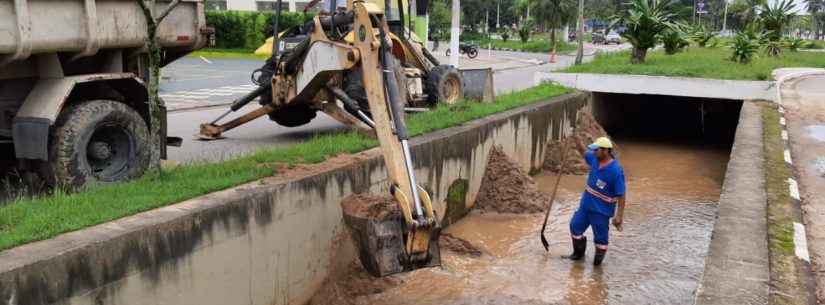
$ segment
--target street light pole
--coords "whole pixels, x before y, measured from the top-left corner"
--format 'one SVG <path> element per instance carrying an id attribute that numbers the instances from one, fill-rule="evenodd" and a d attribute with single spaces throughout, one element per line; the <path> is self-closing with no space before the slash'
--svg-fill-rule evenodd
<path id="1" fill-rule="evenodd" d="M 528 0 L 526 2 L 527 7 L 526 12 L 526 22 L 529 22 L 530 16 L 530 1 Z"/>
<path id="2" fill-rule="evenodd" d="M 729 6 L 728 0 L 724 0 L 725 2 L 724 13 L 723 20 L 722 35 L 725 35 L 726 29 L 726 23 L 728 11 L 728 4 Z"/>
<path id="3" fill-rule="evenodd" d="M 583 26 L 584 21 L 583 17 L 584 5 L 584 0 L 579 0 L 578 16 L 576 33 L 577 43 L 577 50 L 576 57 L 574 63 L 576 65 L 581 65 L 583 58 L 583 48 L 584 24 Z"/>
<path id="4" fill-rule="evenodd" d="M 452 3 L 451 29 L 450 52 L 450 64 L 458 69 L 459 66 L 459 47 L 460 25 L 460 17 L 461 13 L 460 6 L 460 0 L 453 0 Z"/>
<path id="5" fill-rule="evenodd" d="M 500 27 L 500 8 L 501 0 L 499 0 L 497 4 L 497 8 L 496 25 L 496 29 L 499 29 Z"/>

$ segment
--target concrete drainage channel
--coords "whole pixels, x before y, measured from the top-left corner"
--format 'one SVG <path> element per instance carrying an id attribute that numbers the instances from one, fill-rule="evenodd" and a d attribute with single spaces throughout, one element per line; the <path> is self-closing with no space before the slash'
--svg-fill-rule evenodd
<path id="1" fill-rule="evenodd" d="M 719 291 L 714 283 L 723 277 L 706 269 L 725 262 L 716 262 L 715 243 L 726 242 L 724 214 L 735 195 L 752 190 L 728 186 L 752 173 L 732 169 L 750 156 L 739 149 L 754 141 L 736 122 L 762 120 L 749 103 L 738 101 L 644 95 L 595 94 L 580 92 L 523 107 L 417 138 L 412 142 L 418 176 L 433 195 L 439 216 L 447 214 L 446 231 L 455 245 L 443 249 L 443 266 L 374 280 L 362 273 L 343 225 L 339 202 L 351 193 L 388 193 L 384 167 L 377 150 L 334 158 L 319 166 L 305 167 L 274 177 L 0 253 L 0 299 L 7 304 L 307 304 L 512 304 L 553 304 L 654 303 L 681 304 L 704 303 Z M 538 190 L 550 192 L 555 175 L 542 171 L 549 144 L 563 136 L 564 126 L 573 125 L 580 112 L 591 113 L 618 143 L 620 159 L 630 180 L 625 232 L 613 232 L 607 262 L 600 268 L 591 267 L 592 244 L 586 262 L 573 264 L 558 258 L 570 250 L 566 223 L 576 207 L 585 178 L 578 175 L 563 175 L 560 194 L 551 212 L 549 255 L 537 240 L 543 213 L 520 214 L 470 211 L 481 189 L 491 149 L 497 146 L 523 172 L 530 172 Z"/>

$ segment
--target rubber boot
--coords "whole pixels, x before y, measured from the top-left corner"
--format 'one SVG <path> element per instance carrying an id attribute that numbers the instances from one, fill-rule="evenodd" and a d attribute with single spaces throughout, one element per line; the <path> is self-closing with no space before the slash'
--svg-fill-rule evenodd
<path id="1" fill-rule="evenodd" d="M 582 237 L 581 239 L 572 238 L 573 250 L 572 254 L 563 257 L 572 260 L 580 260 L 584 258 L 586 249 L 587 241 L 586 237 Z"/>
<path id="2" fill-rule="evenodd" d="M 607 251 L 606 249 L 602 249 L 596 248 L 593 262 L 594 266 L 600 266 L 603 261 Z"/>

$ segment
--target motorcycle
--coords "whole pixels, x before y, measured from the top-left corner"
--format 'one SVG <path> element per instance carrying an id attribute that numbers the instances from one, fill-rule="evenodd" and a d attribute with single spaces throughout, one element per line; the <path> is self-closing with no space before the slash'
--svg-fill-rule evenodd
<path id="1" fill-rule="evenodd" d="M 460 43 L 459 48 L 460 55 L 461 54 L 466 54 L 469 58 L 473 59 L 477 57 L 478 55 L 478 48 L 474 44 L 464 43 Z M 451 48 L 446 49 L 446 56 L 449 57 L 451 53 Z"/>

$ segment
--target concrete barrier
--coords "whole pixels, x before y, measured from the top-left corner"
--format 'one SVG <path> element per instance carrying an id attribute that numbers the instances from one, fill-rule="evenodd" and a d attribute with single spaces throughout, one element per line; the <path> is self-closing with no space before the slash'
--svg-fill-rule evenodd
<path id="1" fill-rule="evenodd" d="M 337 239 L 343 229 L 339 202 L 347 195 L 362 192 L 388 192 L 385 167 L 377 149 L 329 160 L 321 167 L 304 168 L 90 228 L 0 252 L 0 304 L 221 304 L 303 304 L 311 297 L 326 277 L 333 261 L 348 261 L 356 256 L 351 247 Z M 560 138 L 563 124 L 572 124 L 578 111 L 589 111 L 590 94 L 578 92 L 512 110 L 412 139 L 412 150 L 420 183 L 432 193 L 438 214 L 443 216 L 448 189 L 455 181 L 465 181 L 468 190 L 465 202 L 473 203 L 480 186 L 490 148 L 498 144 L 527 171 L 541 166 L 547 141 Z"/>
<path id="2" fill-rule="evenodd" d="M 776 96 L 773 81 L 757 81 L 727 80 L 679 77 L 635 75 L 601 74 L 575 73 L 536 73 L 534 77 L 536 83 L 551 81 L 573 88 L 593 92 L 629 94 L 640 94 L 661 95 L 736 100 L 773 100 Z"/>

